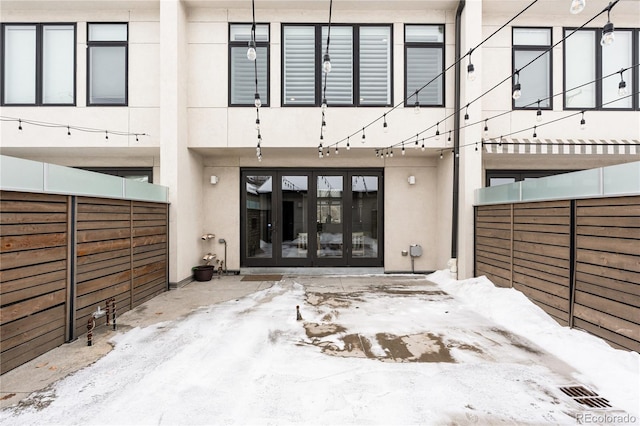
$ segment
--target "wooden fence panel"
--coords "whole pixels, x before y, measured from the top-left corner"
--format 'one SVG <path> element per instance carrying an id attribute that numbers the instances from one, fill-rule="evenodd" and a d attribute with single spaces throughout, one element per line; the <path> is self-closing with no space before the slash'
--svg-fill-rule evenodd
<path id="1" fill-rule="evenodd" d="M 574 316 L 577 325 L 600 337 L 605 338 L 618 346 L 629 350 L 640 351 L 640 197 L 613 197 L 604 199 L 576 200 L 576 292 Z"/>
<path id="2" fill-rule="evenodd" d="M 485 275 L 499 286 L 512 286 L 520 291 L 560 323 L 579 327 L 606 340 L 613 346 L 640 352 L 640 196 L 627 196 L 590 199 L 549 201 L 503 205 L 480 206 L 476 208 L 476 246 L 475 253 L 476 275 Z M 512 231 L 511 251 L 504 232 L 510 227 Z M 513 211 L 511 218 L 506 213 L 511 207 Z"/>
<path id="3" fill-rule="evenodd" d="M 68 234 L 67 230 L 69 196 L 0 191 L 0 320 L 1 334 L 0 375 L 64 342 L 65 334 L 66 291 L 68 280 Z"/>
<path id="4" fill-rule="evenodd" d="M 569 305 L 570 293 L 569 270 L 571 250 L 570 201 L 551 201 L 549 202 L 525 203 L 514 205 L 513 280 L 514 287 L 518 289 L 555 319 L 562 324 L 569 324 Z"/>
<path id="5" fill-rule="evenodd" d="M 512 251 L 512 205 L 494 205 L 492 206 L 481 206 L 476 209 L 475 224 L 476 222 L 475 269 L 477 274 L 486 276 L 497 285 L 503 287 L 511 287 Z"/>

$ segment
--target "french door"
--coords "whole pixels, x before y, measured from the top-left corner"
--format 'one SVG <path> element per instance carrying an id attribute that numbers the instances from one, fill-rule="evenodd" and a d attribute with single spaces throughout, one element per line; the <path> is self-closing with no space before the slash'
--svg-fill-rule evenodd
<path id="1" fill-rule="evenodd" d="M 382 169 L 243 169 L 241 175 L 241 230 L 242 252 L 241 261 L 244 266 L 383 266 L 383 260 L 383 215 Z"/>

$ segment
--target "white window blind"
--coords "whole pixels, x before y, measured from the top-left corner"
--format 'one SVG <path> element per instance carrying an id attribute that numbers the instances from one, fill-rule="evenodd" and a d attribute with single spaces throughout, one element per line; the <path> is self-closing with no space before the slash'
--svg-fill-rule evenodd
<path id="1" fill-rule="evenodd" d="M 615 42 L 610 45 L 602 46 L 602 77 L 609 75 L 632 65 L 632 45 L 633 35 L 632 31 L 626 30 L 615 30 Z M 630 96 L 616 101 L 620 97 L 618 94 L 618 85 L 620 82 L 620 74 L 602 80 L 602 98 L 603 108 L 631 108 L 633 104 L 633 97 Z M 628 94 L 634 93 L 633 85 L 632 70 L 627 70 L 623 75 Z"/>
<path id="2" fill-rule="evenodd" d="M 326 80 L 326 97 L 328 105 L 351 105 L 354 103 L 353 92 L 353 28 L 349 26 L 332 26 L 331 29 L 329 52 L 331 60 L 332 68 Z M 323 25 L 322 32 L 322 52 L 318 52 L 321 60 L 326 51 L 327 33 L 327 27 Z M 324 86 L 324 73 L 321 80 Z"/>
<path id="3" fill-rule="evenodd" d="M 44 104 L 73 104 L 74 100 L 74 26 L 70 25 L 43 25 L 43 63 L 42 92 L 42 100 Z"/>
<path id="4" fill-rule="evenodd" d="M 6 25 L 4 33 L 4 50 L 4 102 L 8 104 L 34 104 L 36 101 L 36 25 Z"/>
<path id="5" fill-rule="evenodd" d="M 595 42 L 596 32 L 591 30 L 586 31 L 578 31 L 569 37 L 564 41 L 565 61 L 565 106 L 569 108 L 579 108 L 581 107 L 592 108 L 596 106 L 596 84 L 592 83 L 573 90 L 568 90 L 595 80 L 596 72 L 595 65 L 596 61 Z M 565 37 L 573 31 L 571 30 L 565 30 Z"/>
<path id="6" fill-rule="evenodd" d="M 89 85 L 89 102 L 92 104 L 124 104 L 126 93 L 126 48 L 123 46 L 91 46 L 89 50 L 90 60 Z"/>
<path id="7" fill-rule="evenodd" d="M 518 50 L 514 52 L 514 65 L 515 69 L 519 69 L 519 79 L 522 89 L 522 94 L 520 98 L 514 101 L 515 107 L 521 107 L 538 108 L 537 100 L 541 100 L 540 107 L 545 108 L 550 107 L 550 97 L 551 68 L 549 51 L 533 62 L 531 62 L 545 51 L 543 50 Z M 526 68 L 520 69 L 527 64 L 529 64 Z"/>
<path id="8" fill-rule="evenodd" d="M 443 52 L 441 48 L 414 47 L 408 47 L 406 50 L 406 86 L 407 90 L 406 97 L 410 99 L 412 105 L 415 101 L 415 96 L 411 97 L 417 90 L 421 88 L 442 72 L 443 62 Z M 443 80 L 441 75 L 439 77 L 422 89 L 419 93 L 418 98 L 420 105 L 441 105 L 443 102 Z"/>
<path id="9" fill-rule="evenodd" d="M 391 86 L 390 82 L 391 68 L 391 40 L 390 27 L 386 26 L 377 26 L 373 27 L 361 27 L 359 37 L 359 56 L 360 105 L 387 105 L 391 103 Z"/>
<path id="10" fill-rule="evenodd" d="M 287 26 L 283 28 L 284 48 L 284 62 L 283 66 L 284 78 L 284 105 L 314 105 L 316 101 L 315 98 L 315 81 L 316 75 L 315 54 L 315 26 Z"/>

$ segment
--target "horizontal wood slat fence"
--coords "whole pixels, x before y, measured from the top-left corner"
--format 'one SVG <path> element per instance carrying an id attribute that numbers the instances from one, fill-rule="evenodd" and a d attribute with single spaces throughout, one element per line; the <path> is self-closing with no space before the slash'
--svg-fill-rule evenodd
<path id="1" fill-rule="evenodd" d="M 108 300 L 115 298 L 118 315 L 128 311 L 168 289 L 168 204 L 160 203 L 64 195 L 0 191 L 0 324 L 1 346 L 0 375 L 46 352 L 87 332 L 87 321 L 100 305 L 104 311 Z"/>
<path id="2" fill-rule="evenodd" d="M 550 201 L 476 206 L 475 211 L 475 276 L 485 275 L 498 286 L 515 288 L 520 291 L 562 325 L 580 328 L 606 340 L 614 347 L 640 352 L 640 196 Z"/>

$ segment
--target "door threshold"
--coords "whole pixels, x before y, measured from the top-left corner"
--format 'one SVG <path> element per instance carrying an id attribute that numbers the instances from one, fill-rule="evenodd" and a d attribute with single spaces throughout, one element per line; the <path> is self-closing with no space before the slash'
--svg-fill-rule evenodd
<path id="1" fill-rule="evenodd" d="M 240 269 L 240 275 L 278 274 L 295 276 L 300 275 L 321 275 L 325 276 L 330 275 L 383 275 L 385 272 L 383 267 L 245 267 Z"/>

